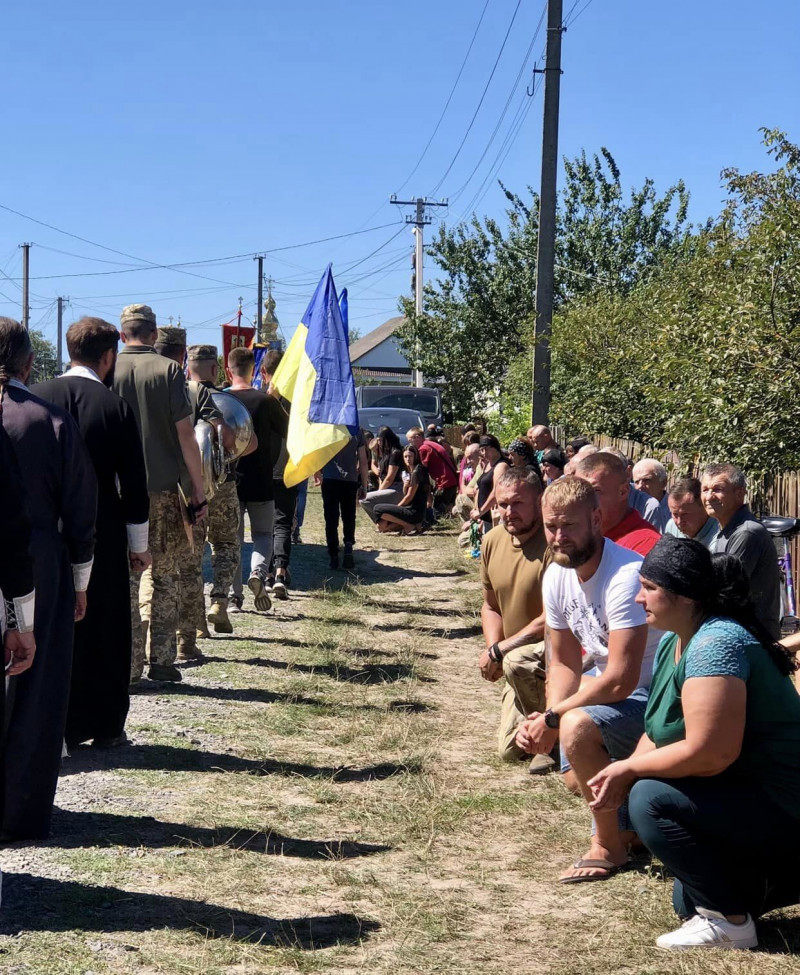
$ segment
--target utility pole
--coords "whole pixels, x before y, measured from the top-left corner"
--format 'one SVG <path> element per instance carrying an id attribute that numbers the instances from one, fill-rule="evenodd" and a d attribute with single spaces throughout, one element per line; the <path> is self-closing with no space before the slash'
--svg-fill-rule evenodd
<path id="1" fill-rule="evenodd" d="M 23 251 L 23 261 L 22 272 L 23 276 L 22 291 L 22 324 L 26 331 L 29 327 L 29 317 L 30 313 L 29 298 L 29 255 L 31 243 L 24 243 L 20 245 Z"/>
<path id="2" fill-rule="evenodd" d="M 434 206 L 439 207 L 448 205 L 448 200 L 436 201 L 430 201 L 423 197 L 418 197 L 413 200 L 399 201 L 394 193 L 390 198 L 390 203 L 397 205 L 415 205 L 415 215 L 406 215 L 405 220 L 406 224 L 414 224 L 414 232 L 416 239 L 415 266 L 415 312 L 418 319 L 423 313 L 423 226 L 431 223 L 432 218 L 426 214 L 426 208 Z M 413 385 L 420 388 L 424 382 L 421 370 L 415 368 L 413 372 Z M 417 351 L 419 346 L 417 342 Z"/>
<path id="3" fill-rule="evenodd" d="M 57 299 L 57 361 L 59 375 L 63 370 L 63 311 L 66 298 L 59 296 Z"/>
<path id="4" fill-rule="evenodd" d="M 536 319 L 533 370 L 532 423 L 547 425 L 549 421 L 551 362 L 550 340 L 554 298 L 554 276 L 558 154 L 559 105 L 561 68 L 562 0 L 548 0 L 548 16 L 545 75 L 542 149 L 535 301 Z"/>
<path id="5" fill-rule="evenodd" d="M 254 258 L 258 263 L 257 302 L 257 323 L 256 342 L 262 342 L 263 315 L 263 267 L 264 255 L 258 255 Z"/>

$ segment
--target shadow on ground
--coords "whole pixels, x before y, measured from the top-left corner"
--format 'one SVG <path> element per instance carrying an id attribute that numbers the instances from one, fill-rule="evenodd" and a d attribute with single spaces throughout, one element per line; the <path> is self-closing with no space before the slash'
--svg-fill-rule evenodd
<path id="1" fill-rule="evenodd" d="M 310 950 L 326 948 L 338 944 L 354 944 L 380 928 L 380 923 L 348 913 L 292 918 L 282 920 L 189 899 L 134 892 L 114 887 L 100 887 L 68 881 L 59 881 L 30 875 L 5 873 L 0 934 L 13 935 L 21 931 L 86 931 L 111 932 L 156 930 L 194 930 L 202 938 L 227 938 L 240 941 Z"/>
<path id="2" fill-rule="evenodd" d="M 363 684 L 384 684 L 409 679 L 415 679 L 423 683 L 436 683 L 435 679 L 419 675 L 412 666 L 404 664 L 366 664 L 358 669 L 336 664 L 304 664 L 261 658 L 250 658 L 245 660 L 238 660 L 237 663 L 270 668 L 295 671 L 312 675 L 323 675 L 339 681 Z"/>
<path id="3" fill-rule="evenodd" d="M 99 768 L 139 770 L 226 773 L 246 773 L 254 775 L 278 775 L 329 780 L 340 783 L 383 780 L 402 773 L 417 773 L 422 769 L 419 763 L 384 762 L 361 767 L 347 766 L 326 767 L 264 759 L 248 759 L 229 754 L 207 752 L 201 749 L 181 748 L 169 745 L 136 744 L 106 752 L 84 746 L 76 748 L 69 759 L 62 764 L 61 776 L 77 774 Z"/>
<path id="4" fill-rule="evenodd" d="M 133 816 L 105 813 L 66 810 L 55 807 L 53 816 L 52 839 L 44 845 L 65 849 L 111 846 L 144 847 L 152 849 L 175 847 L 194 847 L 209 848 L 227 846 L 235 850 L 310 859 L 349 859 L 389 851 L 391 846 L 344 840 L 316 841 L 287 836 L 273 831 L 266 832 L 230 827 L 208 828 L 161 821 L 149 816 Z"/>

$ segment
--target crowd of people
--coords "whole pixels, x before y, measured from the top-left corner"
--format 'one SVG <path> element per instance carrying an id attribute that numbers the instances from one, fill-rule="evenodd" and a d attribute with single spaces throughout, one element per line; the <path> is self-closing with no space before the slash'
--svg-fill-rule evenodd
<path id="1" fill-rule="evenodd" d="M 497 749 L 503 761 L 527 761 L 532 775 L 557 774 L 592 813 L 587 849 L 558 878 L 563 885 L 603 881 L 630 867 L 632 852 L 647 850 L 674 874 L 674 905 L 683 925 L 658 939 L 659 947 L 755 947 L 755 919 L 768 910 L 800 901 L 795 869 L 800 851 L 800 709 L 791 639 L 781 642 L 779 568 L 772 539 L 747 506 L 742 471 L 724 462 L 672 481 L 658 459 L 631 459 L 580 437 L 561 449 L 547 427 L 535 426 L 503 447 L 496 437 L 468 423 L 456 450 L 436 425 L 406 431 L 357 431 L 319 472 L 329 567 L 353 570 L 358 507 L 380 533 L 419 534 L 447 515 L 457 519 L 461 544 L 479 547 L 485 648 L 477 664 L 485 680 L 503 683 Z M 187 343 L 183 328 L 159 327 L 149 305 L 125 307 L 119 328 L 99 318 L 82 318 L 66 332 L 70 366 L 59 378 L 29 387 L 35 355 L 28 332 L 16 321 L 0 317 L 0 546 L 0 620 L 6 656 L 2 841 L 41 840 L 48 836 L 60 762 L 76 746 L 124 747 L 130 690 L 142 681 L 178 682 L 184 675 L 178 664 L 203 661 L 197 638 L 232 631 L 247 588 L 259 613 L 290 594 L 292 545 L 299 543 L 307 486 L 286 487 L 288 404 L 270 386 L 282 353 L 269 350 L 256 378 L 254 353 L 238 346 L 227 355 L 225 389 L 251 420 L 246 445 L 225 410 L 217 348 Z M 203 423 L 234 461 L 209 499 L 197 431 Z M 202 562 L 207 541 L 211 551 L 210 604 L 206 602 Z M 253 537 L 248 565 L 243 567 L 245 518 Z"/>
<path id="2" fill-rule="evenodd" d="M 603 881 L 630 867 L 637 851 L 656 855 L 674 877 L 673 903 L 682 926 L 656 940 L 661 949 L 756 947 L 756 919 L 768 910 L 800 902 L 797 866 L 800 853 L 800 700 L 794 682 L 796 637 L 781 638 L 779 566 L 773 539 L 748 508 L 744 473 L 730 463 L 710 464 L 699 475 L 679 477 L 669 489 L 667 470 L 653 457 L 633 463 L 622 452 L 575 439 L 562 452 L 547 429 L 536 427 L 525 438 L 537 451 L 538 465 L 514 463 L 512 444 L 504 454 L 486 435 L 464 463 L 473 473 L 460 479 L 461 491 L 475 502 L 470 518 L 498 522 L 483 534 L 481 547 L 482 625 L 486 647 L 477 663 L 484 679 L 503 682 L 497 754 L 506 761 L 530 760 L 530 774 L 559 774 L 567 788 L 584 799 L 592 817 L 587 851 L 558 876 L 563 885 Z"/>

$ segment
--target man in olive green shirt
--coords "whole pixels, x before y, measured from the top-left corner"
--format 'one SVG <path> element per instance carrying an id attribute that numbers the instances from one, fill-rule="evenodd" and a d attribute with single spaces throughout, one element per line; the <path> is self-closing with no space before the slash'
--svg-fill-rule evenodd
<path id="1" fill-rule="evenodd" d="M 113 389 L 132 407 L 143 442 L 150 500 L 150 545 L 152 556 L 152 597 L 140 600 L 140 579 L 132 576 L 131 587 L 134 640 L 131 680 L 135 682 L 141 678 L 145 661 L 145 634 L 141 619 L 149 614 L 150 679 L 180 681 L 182 673 L 174 666 L 177 653 L 176 632 L 179 626 L 180 563 L 191 555 L 178 493 L 181 482 L 199 521 L 206 516 L 207 508 L 203 490 L 200 454 L 194 435 L 192 411 L 182 370 L 175 362 L 161 356 L 153 349 L 158 333 L 155 315 L 149 306 L 139 304 L 126 307 L 121 314 L 121 328 L 124 347 L 118 356 Z M 141 592 L 146 595 L 148 588 L 146 579 Z"/>
<path id="2" fill-rule="evenodd" d="M 496 496 L 503 521 L 484 536 L 481 554 L 481 576 L 484 600 L 481 614 L 484 636 L 487 646 L 479 661 L 482 677 L 493 682 L 504 676 L 506 681 L 501 704 L 501 716 L 498 734 L 498 754 L 507 761 L 524 758 L 525 754 L 514 742 L 518 726 L 530 713 L 543 711 L 545 707 L 544 619 L 541 581 L 550 559 L 541 519 L 541 486 L 538 476 L 526 469 L 521 471 L 511 468 L 498 478 Z M 555 769 L 555 761 L 548 755 L 535 756 L 530 768 L 531 774 L 541 774 Z"/>

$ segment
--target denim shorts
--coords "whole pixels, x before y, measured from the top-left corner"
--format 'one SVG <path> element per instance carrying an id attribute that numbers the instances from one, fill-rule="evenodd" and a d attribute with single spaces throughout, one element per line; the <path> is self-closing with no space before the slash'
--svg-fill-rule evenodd
<path id="1" fill-rule="evenodd" d="M 604 745 L 612 760 L 619 760 L 629 757 L 634 750 L 644 732 L 644 719 L 649 693 L 647 688 L 637 688 L 627 699 L 611 704 L 588 705 L 581 709 L 589 716 L 599 729 Z M 561 762 L 561 772 L 571 769 L 569 763 L 562 753 Z"/>

